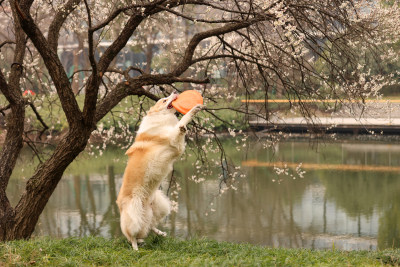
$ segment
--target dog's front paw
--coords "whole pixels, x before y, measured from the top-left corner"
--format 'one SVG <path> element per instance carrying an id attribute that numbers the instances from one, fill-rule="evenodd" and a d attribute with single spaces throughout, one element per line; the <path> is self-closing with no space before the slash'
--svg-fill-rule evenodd
<path id="1" fill-rule="evenodd" d="M 198 104 L 192 108 L 193 115 L 194 114 L 195 114 L 204 109 L 205 107 L 205 106 L 201 104 Z"/>
<path id="2" fill-rule="evenodd" d="M 183 132 L 183 134 L 186 133 L 187 129 L 185 126 L 184 126 L 180 126 L 179 128 L 182 134 Z"/>

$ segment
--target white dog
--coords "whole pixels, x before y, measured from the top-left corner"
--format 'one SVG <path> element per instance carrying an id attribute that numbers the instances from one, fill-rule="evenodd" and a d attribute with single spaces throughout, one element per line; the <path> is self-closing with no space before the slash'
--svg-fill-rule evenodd
<path id="1" fill-rule="evenodd" d="M 193 108 L 179 121 L 175 114 L 176 110 L 172 107 L 172 102 L 177 98 L 177 94 L 173 93 L 168 97 L 161 99 L 148 111 L 147 115 L 143 118 L 133 145 L 128 149 L 126 153 L 129 157 L 125 171 L 122 185 L 117 200 L 120 212 L 120 221 L 122 232 L 132 244 L 133 249 L 138 250 L 137 242 L 143 242 L 143 240 L 152 229 L 156 234 L 165 236 L 167 234 L 155 228 L 161 219 L 170 213 L 170 201 L 159 188 L 161 182 L 172 171 L 174 161 L 183 154 L 185 147 L 185 143 L 186 125 L 192 120 L 193 116 L 203 108 L 203 105 L 198 105 Z"/>

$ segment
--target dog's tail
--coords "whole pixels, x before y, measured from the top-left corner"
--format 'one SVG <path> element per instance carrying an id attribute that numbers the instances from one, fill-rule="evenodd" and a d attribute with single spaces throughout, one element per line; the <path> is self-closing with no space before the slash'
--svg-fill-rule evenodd
<path id="1" fill-rule="evenodd" d="M 129 217 L 131 224 L 134 228 L 138 227 L 138 231 L 143 224 L 143 220 L 144 210 L 142 199 L 139 197 L 132 197 L 129 201 L 126 206 L 126 212 Z"/>
<path id="2" fill-rule="evenodd" d="M 141 198 L 137 197 L 133 197 L 128 199 L 122 203 L 121 215 L 121 219 L 120 221 L 121 225 L 121 229 L 123 233 L 131 243 L 134 250 L 137 250 L 137 235 L 141 230 L 143 226 L 144 221 L 143 220 L 143 215 L 144 211 L 143 204 Z"/>
<path id="3" fill-rule="evenodd" d="M 135 197 L 135 196 L 128 199 L 125 199 L 120 202 L 121 212 L 121 218 L 120 222 L 121 224 L 121 228 L 125 236 L 130 240 L 137 235 L 142 228 L 144 223 L 144 210 L 143 203 L 140 197 Z"/>

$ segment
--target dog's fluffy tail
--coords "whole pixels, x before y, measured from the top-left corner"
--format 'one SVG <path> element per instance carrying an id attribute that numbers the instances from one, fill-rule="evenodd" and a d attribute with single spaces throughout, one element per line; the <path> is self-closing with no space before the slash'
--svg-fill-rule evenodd
<path id="1" fill-rule="evenodd" d="M 132 197 L 123 204 L 123 209 L 121 215 L 121 228 L 125 236 L 132 242 L 136 236 L 138 232 L 142 229 L 143 225 L 143 217 L 144 211 L 143 204 L 141 198 L 137 197 Z"/>
<path id="2" fill-rule="evenodd" d="M 143 224 L 143 219 L 144 209 L 142 199 L 138 197 L 134 197 L 128 202 L 127 209 L 127 213 L 130 218 L 130 219 L 134 225 L 138 225 L 138 226 Z"/>

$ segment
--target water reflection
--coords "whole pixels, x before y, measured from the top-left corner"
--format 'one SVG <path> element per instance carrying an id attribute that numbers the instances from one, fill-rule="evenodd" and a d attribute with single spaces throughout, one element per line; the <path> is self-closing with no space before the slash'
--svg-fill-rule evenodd
<path id="1" fill-rule="evenodd" d="M 248 177 L 239 183 L 237 191 L 230 191 L 219 197 L 215 197 L 218 192 L 219 181 L 209 178 L 203 183 L 199 184 L 183 178 L 179 179 L 181 187 L 179 202 L 179 211 L 170 215 L 164 225 L 171 235 L 185 238 L 206 236 L 213 239 L 237 242 L 246 242 L 274 247 L 337 248 L 342 249 L 371 249 L 391 247 L 400 247 L 400 180 L 396 167 L 400 165 L 400 145 L 392 145 L 381 143 L 350 143 L 345 141 L 327 144 L 322 144 L 312 147 L 306 142 L 297 141 L 279 144 L 273 151 L 263 148 L 261 144 L 252 143 L 248 145 L 252 148 L 246 156 L 232 148 L 228 153 L 232 160 L 238 164 L 253 161 L 264 163 L 245 168 Z M 35 235 L 74 236 L 99 235 L 110 237 L 121 236 L 118 209 L 115 202 L 117 193 L 121 185 L 125 159 L 122 151 L 109 149 L 101 158 L 84 156 L 69 169 L 54 193 L 40 219 Z M 270 162 L 284 162 L 296 165 L 302 161 L 307 171 L 304 178 L 293 179 L 277 175 Z M 12 204 L 16 202 L 24 183 L 21 179 L 12 178 L 8 189 Z M 176 165 L 176 176 L 181 177 L 190 177 L 193 171 L 190 161 L 182 161 Z M 360 166 L 360 170 L 351 169 L 340 166 Z M 334 168 L 318 168 L 325 165 L 339 166 Z M 372 169 L 365 166 L 375 166 Z"/>

